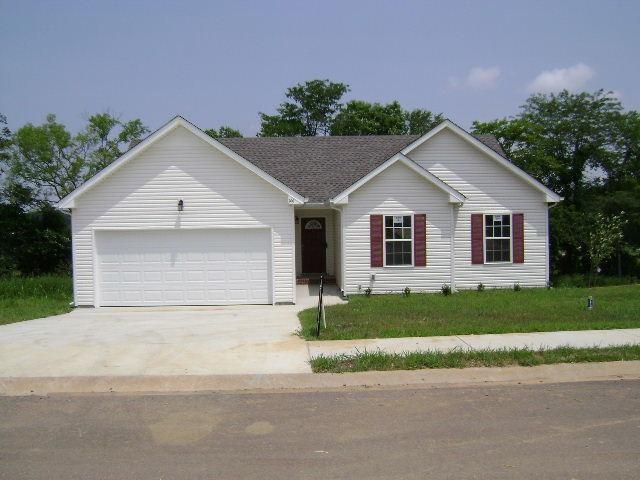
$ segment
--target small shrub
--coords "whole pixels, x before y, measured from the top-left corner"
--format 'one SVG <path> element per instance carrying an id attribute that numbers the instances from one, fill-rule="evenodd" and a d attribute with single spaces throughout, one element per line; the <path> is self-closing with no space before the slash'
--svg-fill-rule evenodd
<path id="1" fill-rule="evenodd" d="M 411 289 L 407 286 L 403 291 L 403 296 L 408 297 L 411 293 Z"/>
<path id="2" fill-rule="evenodd" d="M 364 291 L 366 297 L 370 297 L 372 293 L 372 289 L 368 287 Z"/>
<path id="3" fill-rule="evenodd" d="M 442 295 L 447 296 L 451 295 L 452 291 L 450 286 L 447 284 L 443 284 L 441 288 L 441 291 Z"/>
<path id="4" fill-rule="evenodd" d="M 521 291 L 521 287 L 519 283 L 515 283 L 513 287 L 513 289 L 516 293 L 517 292 Z"/>
<path id="5" fill-rule="evenodd" d="M 477 291 L 479 292 L 483 292 L 485 289 L 485 285 L 483 283 L 479 283 L 477 286 Z"/>

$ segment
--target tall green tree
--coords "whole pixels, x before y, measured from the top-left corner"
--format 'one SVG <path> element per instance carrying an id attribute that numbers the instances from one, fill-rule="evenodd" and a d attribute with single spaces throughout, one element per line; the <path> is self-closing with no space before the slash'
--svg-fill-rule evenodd
<path id="1" fill-rule="evenodd" d="M 0 173 L 2 172 L 2 168 L 6 163 L 10 156 L 10 147 L 12 144 L 11 132 L 7 126 L 7 121 L 6 116 L 0 113 Z"/>
<path id="2" fill-rule="evenodd" d="M 260 112 L 261 124 L 260 136 L 306 136 L 325 135 L 329 134 L 334 117 L 341 108 L 340 100 L 349 90 L 348 84 L 332 82 L 327 79 L 322 80 L 316 79 L 288 88 L 285 95 L 288 100 L 280 104 L 276 114 L 271 115 Z"/>
<path id="3" fill-rule="evenodd" d="M 441 113 L 435 114 L 429 110 L 421 109 L 415 109 L 405 113 L 407 121 L 407 134 L 416 135 L 422 135 L 446 120 L 445 116 Z"/>
<path id="4" fill-rule="evenodd" d="M 486 122 L 474 122 L 473 131 L 477 134 L 494 134 L 502 144 L 506 152 L 514 162 L 538 178 L 569 201 L 578 201 L 589 182 L 588 169 L 595 171 L 613 164 L 618 153 L 611 150 L 612 142 L 618 135 L 622 104 L 609 93 L 602 90 L 591 93 L 572 93 L 565 90 L 557 94 L 537 94 L 529 97 L 516 117 Z"/>
<path id="5" fill-rule="evenodd" d="M 403 134 L 407 132 L 405 113 L 398 101 L 395 101 L 385 105 L 378 103 L 371 103 L 360 100 L 354 100 L 347 103 L 335 117 L 331 125 L 330 131 L 331 135 L 370 135 Z"/>
<path id="6" fill-rule="evenodd" d="M 474 133 L 496 135 L 508 156 L 518 165 L 564 197 L 563 201 L 551 210 L 551 237 L 553 273 L 589 272 L 593 262 L 594 246 L 597 242 L 595 218 L 614 218 L 625 210 L 625 223 L 621 225 L 622 238 L 616 242 L 617 256 L 607 255 L 597 260 L 608 273 L 640 274 L 640 159 L 640 115 L 634 111 L 624 111 L 620 101 L 608 92 L 599 90 L 593 93 L 571 93 L 567 91 L 545 95 L 538 94 L 529 97 L 516 116 L 485 122 L 474 122 Z"/>
<path id="7" fill-rule="evenodd" d="M 334 118 L 331 128 L 331 135 L 393 135 L 412 134 L 419 135 L 427 132 L 444 120 L 443 114 L 435 114 L 427 110 L 417 109 L 410 111 L 405 111 L 397 100 L 385 105 L 378 103 L 372 103 L 360 100 L 354 100 L 347 103 Z"/>
<path id="8" fill-rule="evenodd" d="M 71 252 L 70 217 L 46 202 L 40 202 L 34 197 L 31 189 L 26 186 L 11 182 L 4 184 L 0 190 L 0 276 L 11 274 L 34 275 L 67 271 L 70 264 Z"/>
<path id="9" fill-rule="evenodd" d="M 241 138 L 243 137 L 242 133 L 238 130 L 228 126 L 222 125 L 218 130 L 214 129 L 205 129 L 204 132 L 213 138 Z"/>
<path id="10" fill-rule="evenodd" d="M 132 140 L 140 138 L 149 131 L 139 119 L 123 122 L 109 113 L 100 113 L 89 117 L 86 127 L 74 137 L 63 124 L 59 123 L 54 114 L 47 115 L 45 123 L 39 125 L 27 124 L 16 131 L 13 137 L 13 152 L 8 162 L 9 174 L 15 182 L 31 186 L 40 197 L 53 201 L 61 199 L 89 178 L 112 162 L 124 152 Z"/>

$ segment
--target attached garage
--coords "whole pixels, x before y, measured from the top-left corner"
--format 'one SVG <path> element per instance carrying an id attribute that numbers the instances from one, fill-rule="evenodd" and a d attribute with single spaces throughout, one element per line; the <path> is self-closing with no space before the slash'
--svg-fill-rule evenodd
<path id="1" fill-rule="evenodd" d="M 186 229 L 174 230 L 162 229 L 140 230 L 95 230 L 97 305 L 104 306 L 204 305 L 249 304 L 265 304 L 272 303 L 270 280 L 271 260 L 271 230 L 267 228 L 216 228 L 212 229 Z"/>

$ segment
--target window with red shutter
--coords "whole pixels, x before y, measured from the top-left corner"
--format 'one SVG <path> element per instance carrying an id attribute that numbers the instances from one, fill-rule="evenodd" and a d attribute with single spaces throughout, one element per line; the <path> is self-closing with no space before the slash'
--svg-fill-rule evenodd
<path id="1" fill-rule="evenodd" d="M 471 214 L 471 260 L 472 264 L 484 264 L 483 234 L 483 222 L 484 224 L 483 214 L 479 213 L 480 214 Z"/>
<path id="2" fill-rule="evenodd" d="M 513 231 L 513 263 L 524 263 L 524 217 L 523 213 L 515 213 L 512 215 Z"/>
<path id="3" fill-rule="evenodd" d="M 417 267 L 426 267 L 426 214 L 414 214 L 414 265 Z"/>
<path id="4" fill-rule="evenodd" d="M 370 215 L 370 245 L 371 267 L 383 267 L 383 215 Z"/>

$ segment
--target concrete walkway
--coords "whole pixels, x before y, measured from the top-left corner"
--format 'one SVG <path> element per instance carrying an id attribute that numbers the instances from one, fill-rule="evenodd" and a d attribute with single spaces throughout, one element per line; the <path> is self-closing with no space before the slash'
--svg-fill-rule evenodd
<path id="1" fill-rule="evenodd" d="M 640 344 L 640 329 L 615 329 L 613 330 L 595 330 L 521 333 L 499 334 L 396 338 L 321 341 L 313 341 L 308 343 L 311 358 L 322 355 L 326 356 L 337 355 L 353 355 L 359 352 L 368 351 L 380 351 L 388 353 L 401 353 L 421 351 L 428 351 L 449 352 L 455 350 L 476 350 L 521 348 L 536 349 L 548 349 L 566 346 L 578 348 L 587 347 L 602 347 L 635 344 Z"/>
<path id="2" fill-rule="evenodd" d="M 317 286 L 297 286 L 297 305 L 204 307 L 80 308 L 66 314 L 0 326 L 0 378 L 41 377 L 200 375 L 289 374 L 311 372 L 306 342 L 293 333 L 300 328 L 297 311 L 317 305 Z M 342 302 L 335 286 L 327 286 L 325 300 L 328 305 Z"/>
<path id="3" fill-rule="evenodd" d="M 583 347 L 640 344 L 640 329 L 511 334 L 306 342 L 293 333 L 300 328 L 297 312 L 317 305 L 317 285 L 297 287 L 297 304 L 284 306 L 179 307 L 77 309 L 68 314 L 0 326 L 0 380 L 24 378 L 123 377 L 254 375 L 285 374 L 311 374 L 309 359 L 321 355 L 354 354 L 358 352 L 379 350 L 390 353 L 430 350 L 439 351 L 512 348 L 552 348 L 562 346 Z M 343 302 L 334 286 L 327 286 L 325 301 L 327 305 Z"/>

